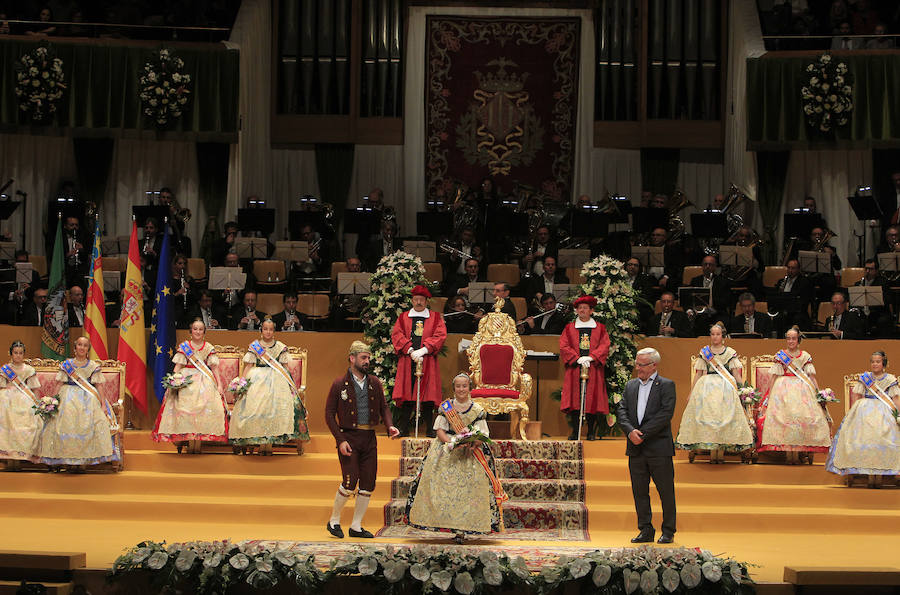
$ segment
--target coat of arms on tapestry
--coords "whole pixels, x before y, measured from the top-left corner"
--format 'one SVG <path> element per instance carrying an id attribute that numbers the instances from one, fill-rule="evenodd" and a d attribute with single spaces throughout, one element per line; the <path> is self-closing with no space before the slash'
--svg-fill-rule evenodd
<path id="1" fill-rule="evenodd" d="M 474 187 L 483 177 L 491 177 L 502 192 L 509 194 L 517 184 L 531 186 L 550 199 L 570 199 L 574 155 L 580 34 L 580 20 L 568 18 L 471 18 L 452 16 L 431 16 L 427 18 L 426 65 L 426 185 L 429 198 L 449 195 L 457 180 Z"/>

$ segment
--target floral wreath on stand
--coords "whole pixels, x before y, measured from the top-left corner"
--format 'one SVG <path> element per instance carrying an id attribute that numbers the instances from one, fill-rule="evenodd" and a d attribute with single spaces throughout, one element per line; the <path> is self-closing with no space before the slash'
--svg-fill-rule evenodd
<path id="1" fill-rule="evenodd" d="M 371 345 L 372 373 L 381 380 L 386 395 L 392 394 L 398 360 L 391 339 L 391 331 L 400 314 L 411 307 L 411 289 L 417 285 L 433 286 L 425 277 L 425 268 L 420 258 L 402 251 L 398 251 L 383 257 L 371 278 L 370 292 L 365 298 L 365 304 L 362 314 L 365 337 Z"/>
<path id="2" fill-rule="evenodd" d="M 639 332 L 637 302 L 638 298 L 628 281 L 628 275 L 621 261 L 605 255 L 601 255 L 585 263 L 580 272 L 585 281 L 579 288 L 582 294 L 597 297 L 594 313 L 605 325 L 610 341 L 609 353 L 605 368 L 605 376 L 610 412 L 607 416 L 607 425 L 612 434 L 616 423 L 615 409 L 622 396 L 626 383 L 631 379 L 632 365 L 637 352 L 636 336 Z M 561 395 L 561 390 L 553 394 L 554 398 Z M 602 432 L 602 424 L 598 424 L 598 433 Z"/>
<path id="3" fill-rule="evenodd" d="M 807 126 L 822 132 L 830 132 L 834 127 L 846 125 L 853 109 L 852 90 L 853 78 L 844 62 L 835 63 L 831 55 L 826 53 L 820 56 L 818 60 L 807 65 L 805 72 L 808 78 L 807 84 L 800 89 Z"/>
<path id="4" fill-rule="evenodd" d="M 168 49 L 161 49 L 145 62 L 140 80 L 140 96 L 143 113 L 151 118 L 159 126 L 164 126 L 181 117 L 187 105 L 191 91 L 191 75 L 184 73 L 184 61 Z"/>
<path id="5" fill-rule="evenodd" d="M 29 115 L 33 121 L 41 121 L 55 113 L 57 108 L 56 104 L 61 97 L 66 86 L 63 70 L 63 61 L 55 56 L 51 49 L 46 46 L 41 46 L 21 56 L 16 66 L 17 72 L 17 82 L 15 92 L 19 102 L 19 109 Z"/>

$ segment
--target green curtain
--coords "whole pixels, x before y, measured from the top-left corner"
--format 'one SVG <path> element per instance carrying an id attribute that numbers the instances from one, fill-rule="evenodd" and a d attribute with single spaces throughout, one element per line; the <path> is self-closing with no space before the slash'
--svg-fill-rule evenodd
<path id="1" fill-rule="evenodd" d="M 778 251 L 775 242 L 775 232 L 779 223 L 779 217 L 782 213 L 782 204 L 790 153 L 789 151 L 761 151 L 756 153 L 758 182 L 757 201 L 763 220 L 765 253 L 764 257 L 767 262 L 774 262 L 778 256 Z"/>
<path id="2" fill-rule="evenodd" d="M 84 199 L 100 205 L 104 199 L 107 182 L 114 151 L 115 141 L 110 138 L 72 138 L 80 193 Z"/>
<path id="3" fill-rule="evenodd" d="M 680 149 L 647 148 L 640 151 L 642 186 L 642 190 L 649 191 L 654 194 L 664 194 L 670 197 L 675 189 L 680 158 Z"/>
<path id="4" fill-rule="evenodd" d="M 806 84 L 805 67 L 817 59 L 819 54 L 796 57 L 764 57 L 747 60 L 748 150 L 780 150 L 792 148 L 809 148 L 814 149 L 837 148 L 845 149 L 879 147 L 900 142 L 900 54 L 835 54 L 833 59 L 838 62 L 844 62 L 853 78 L 853 98 L 854 108 L 848 124 L 829 133 L 822 133 L 807 126 L 802 108 L 801 88 Z"/>
<path id="5" fill-rule="evenodd" d="M 46 42 L 6 39 L 0 41 L 0 130 L 34 133 L 59 134 L 65 129 L 83 136 L 107 136 L 119 134 L 139 137 L 228 142 L 236 142 L 239 123 L 239 52 L 220 45 L 166 44 L 185 62 L 184 71 L 192 77 L 192 92 L 189 106 L 180 119 L 160 129 L 142 113 L 139 95 L 139 78 L 146 60 L 163 46 L 137 42 L 99 40 L 76 42 L 65 40 L 53 40 L 49 45 L 54 55 L 62 60 L 67 88 L 59 102 L 52 122 L 46 125 L 32 125 L 18 108 L 18 100 L 15 94 L 17 64 L 21 56 Z"/>
<path id="6" fill-rule="evenodd" d="M 340 222 L 347 203 L 353 167 L 355 148 L 353 144 L 339 143 L 321 143 L 315 145 L 315 154 L 317 179 L 322 201 L 329 203 L 334 207 L 335 227 Z"/>

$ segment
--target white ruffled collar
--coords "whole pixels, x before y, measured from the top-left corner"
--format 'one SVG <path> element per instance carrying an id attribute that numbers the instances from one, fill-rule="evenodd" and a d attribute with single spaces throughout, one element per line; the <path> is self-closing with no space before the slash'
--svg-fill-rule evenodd
<path id="1" fill-rule="evenodd" d="M 430 310 L 427 308 L 422 311 L 423 312 L 418 312 L 413 309 L 410 310 L 408 314 L 411 318 L 414 317 L 424 318 L 426 319 L 430 317 Z"/>
<path id="2" fill-rule="evenodd" d="M 596 320 L 592 318 L 587 321 L 581 321 L 580 319 L 576 318 L 574 322 L 576 329 L 583 328 L 596 328 L 597 324 Z"/>

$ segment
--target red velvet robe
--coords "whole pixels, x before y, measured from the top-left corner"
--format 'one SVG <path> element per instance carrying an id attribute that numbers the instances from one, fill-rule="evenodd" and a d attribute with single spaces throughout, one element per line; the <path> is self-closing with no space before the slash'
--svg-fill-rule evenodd
<path id="1" fill-rule="evenodd" d="M 440 313 L 430 310 L 430 315 L 424 322 L 422 347 L 428 347 L 428 354 L 424 358 L 420 392 L 421 402 L 433 402 L 436 406 L 442 401 L 441 382 L 437 355 L 446 340 L 447 332 L 444 320 Z M 412 384 L 411 376 L 415 370 L 415 365 L 407 352 L 412 345 L 411 338 L 412 322 L 408 311 L 401 314 L 392 329 L 391 338 L 394 349 L 399 356 L 397 371 L 393 392 L 393 398 L 396 403 L 416 400 L 416 393 Z"/>
<path id="2" fill-rule="evenodd" d="M 609 406 L 605 381 L 605 364 L 609 355 L 610 341 L 604 325 L 597 321 L 597 326 L 592 329 L 589 354 L 594 360 L 590 365 L 585 397 L 585 414 L 609 414 Z M 576 363 L 580 356 L 579 343 L 579 331 L 575 326 L 575 322 L 568 323 L 560 336 L 560 355 L 565 365 L 565 373 L 562 390 L 561 407 L 562 412 L 577 411 L 580 407 L 580 366 Z"/>

